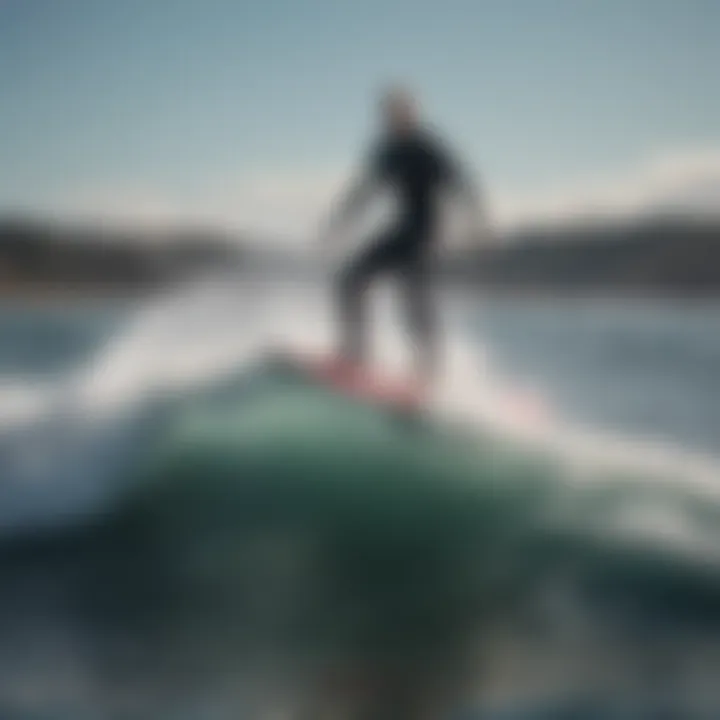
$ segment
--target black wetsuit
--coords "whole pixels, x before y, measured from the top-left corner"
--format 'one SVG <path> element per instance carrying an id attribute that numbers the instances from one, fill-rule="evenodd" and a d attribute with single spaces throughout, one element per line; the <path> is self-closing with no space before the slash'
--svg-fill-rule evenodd
<path id="1" fill-rule="evenodd" d="M 402 283 L 405 296 L 408 328 L 424 369 L 431 372 L 436 362 L 436 333 L 430 285 L 430 274 L 436 237 L 440 192 L 446 186 L 469 187 L 454 161 L 435 136 L 419 130 L 406 135 L 384 139 L 371 156 L 366 183 L 382 183 L 393 189 L 399 205 L 397 220 L 380 234 L 341 271 L 339 286 L 339 303 L 343 333 L 341 348 L 344 357 L 354 362 L 363 362 L 366 349 L 364 307 L 363 296 L 371 280 L 382 273 L 394 273 Z"/>

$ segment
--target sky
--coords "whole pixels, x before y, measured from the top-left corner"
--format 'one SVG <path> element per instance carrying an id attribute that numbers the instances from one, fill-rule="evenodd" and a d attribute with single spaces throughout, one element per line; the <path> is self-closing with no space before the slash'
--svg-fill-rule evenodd
<path id="1" fill-rule="evenodd" d="M 653 203 L 704 209 L 720 205 L 720 2 L 714 0 L 301 0 L 0 0 L 0 212 L 21 211 L 161 223 L 190 220 L 273 233 L 306 234 L 359 163 L 374 129 L 377 90 L 390 80 L 407 83 L 417 91 L 427 116 L 482 180 L 499 221 L 508 224 L 546 218 L 559 220 L 581 212 L 630 213 Z"/>

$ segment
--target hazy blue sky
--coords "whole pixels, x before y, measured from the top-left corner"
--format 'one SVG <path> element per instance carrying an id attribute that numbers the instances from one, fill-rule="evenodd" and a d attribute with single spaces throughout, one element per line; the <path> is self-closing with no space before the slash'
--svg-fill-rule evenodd
<path id="1" fill-rule="evenodd" d="M 719 0 L 227 0 L 0 0 L 0 207 L 30 207 L 128 212 L 157 207 L 168 213 L 188 207 L 253 223 L 267 213 L 300 217 L 299 203 L 322 200 L 339 172 L 348 170 L 372 128 L 374 91 L 387 78 L 406 79 L 419 90 L 431 117 L 483 172 L 490 187 L 507 196 L 526 198 L 601 178 L 612 179 L 652 161 L 666 168 L 688 153 L 695 166 L 720 148 L 720 8 Z M 257 194 L 252 207 L 235 198 L 251 186 Z"/>

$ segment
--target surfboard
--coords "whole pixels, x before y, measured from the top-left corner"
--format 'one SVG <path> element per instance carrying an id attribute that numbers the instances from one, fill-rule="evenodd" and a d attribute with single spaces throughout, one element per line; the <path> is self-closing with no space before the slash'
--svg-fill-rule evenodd
<path id="1" fill-rule="evenodd" d="M 287 351 L 275 354 L 275 360 L 281 360 L 283 364 L 332 389 L 349 396 L 393 409 L 407 411 L 419 411 L 425 403 L 426 395 L 422 387 L 410 380 L 395 376 L 381 367 L 366 365 L 352 365 L 333 355 L 312 354 L 295 351 Z"/>

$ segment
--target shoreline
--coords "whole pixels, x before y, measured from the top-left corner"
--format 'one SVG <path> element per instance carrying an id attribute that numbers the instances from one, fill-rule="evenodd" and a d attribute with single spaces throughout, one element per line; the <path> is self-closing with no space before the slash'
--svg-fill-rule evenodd
<path id="1" fill-rule="evenodd" d="M 475 284 L 464 281 L 450 281 L 446 278 L 440 278 L 439 285 L 442 289 L 490 298 L 531 301 L 535 300 L 544 301 L 594 301 L 657 302 L 675 304 L 700 304 L 720 302 L 720 289 L 709 291 L 690 290 L 684 292 L 668 290 L 648 290 L 624 288 L 575 287 L 569 288 L 506 286 L 487 284 Z M 43 304 L 57 300 L 86 302 L 143 301 L 159 295 L 168 290 L 172 284 L 150 287 L 117 286 L 100 284 L 90 286 L 23 283 L 7 287 L 0 286 L 0 304 L 19 302 L 33 304 Z"/>

